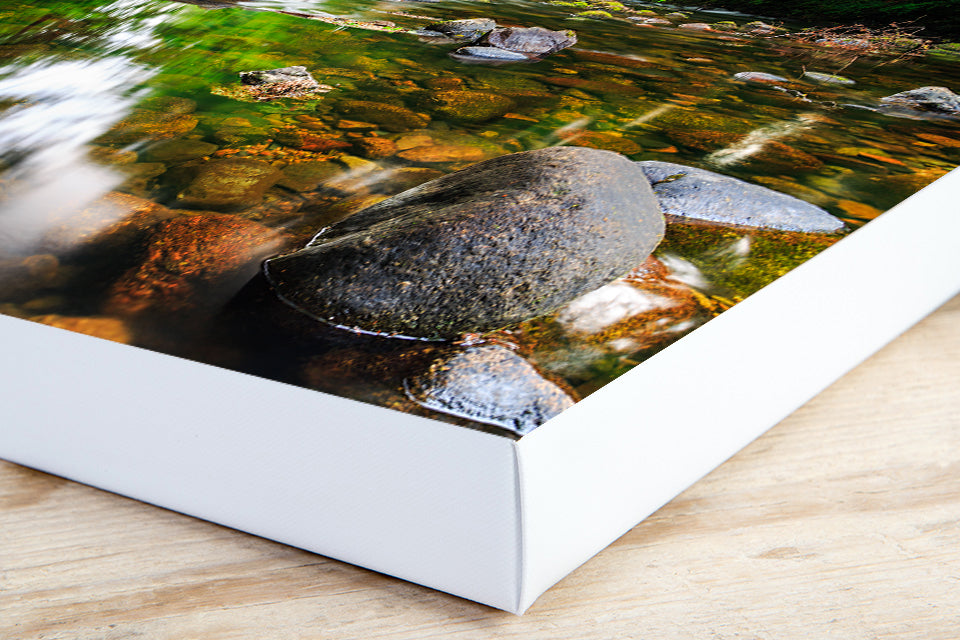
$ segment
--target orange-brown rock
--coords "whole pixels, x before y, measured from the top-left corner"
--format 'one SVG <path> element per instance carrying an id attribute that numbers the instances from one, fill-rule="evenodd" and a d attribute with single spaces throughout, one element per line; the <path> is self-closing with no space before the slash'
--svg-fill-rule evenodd
<path id="1" fill-rule="evenodd" d="M 353 149 L 359 156 L 370 159 L 375 160 L 387 158 L 396 154 L 397 150 L 396 144 L 391 140 L 381 137 L 365 137 L 355 141 L 353 145 Z"/>
<path id="2" fill-rule="evenodd" d="M 463 145 L 428 145 L 405 150 L 397 154 L 401 158 L 410 162 L 428 164 L 453 162 L 476 161 L 483 160 L 486 155 L 482 149 L 475 147 Z"/>
<path id="3" fill-rule="evenodd" d="M 130 329 L 121 319 L 102 316 L 65 316 L 54 314 L 29 317 L 29 320 L 54 327 L 120 343 L 129 344 L 132 340 L 132 334 Z"/>
<path id="4" fill-rule="evenodd" d="M 231 297 L 240 286 L 256 273 L 260 259 L 277 251 L 281 242 L 278 232 L 255 222 L 220 213 L 181 217 L 161 222 L 152 229 L 147 237 L 142 262 L 122 276 L 110 289 L 105 307 L 107 315 L 132 316 L 148 311 L 167 316 L 214 309 Z"/>
<path id="5" fill-rule="evenodd" d="M 179 215 L 168 208 L 146 199 L 118 192 L 110 192 L 78 210 L 59 212 L 50 224 L 41 241 L 41 249 L 59 255 L 65 255 L 96 250 L 101 254 L 125 247 L 133 243 L 149 228 L 158 222 Z"/>

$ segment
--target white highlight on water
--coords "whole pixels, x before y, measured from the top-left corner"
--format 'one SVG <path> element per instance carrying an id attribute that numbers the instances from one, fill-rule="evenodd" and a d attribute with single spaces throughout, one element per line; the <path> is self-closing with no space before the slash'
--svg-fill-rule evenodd
<path id="1" fill-rule="evenodd" d="M 801 131 L 811 129 L 817 122 L 815 114 L 803 113 L 791 121 L 775 123 L 755 130 L 749 133 L 746 138 L 737 143 L 706 156 L 705 161 L 717 167 L 726 167 L 740 163 L 760 152 L 770 143 L 792 136 Z"/>

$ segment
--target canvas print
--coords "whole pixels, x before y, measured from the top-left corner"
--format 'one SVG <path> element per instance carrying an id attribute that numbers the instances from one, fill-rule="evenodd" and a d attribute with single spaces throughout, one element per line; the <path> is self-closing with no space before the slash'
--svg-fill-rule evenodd
<path id="1" fill-rule="evenodd" d="M 960 31 L 956 1 L 705 0 L 694 8 L 657 2 L 418 0 L 0 0 L 0 310 L 3 314 L 510 437 L 520 437 L 874 219 L 957 166 L 960 153 Z"/>

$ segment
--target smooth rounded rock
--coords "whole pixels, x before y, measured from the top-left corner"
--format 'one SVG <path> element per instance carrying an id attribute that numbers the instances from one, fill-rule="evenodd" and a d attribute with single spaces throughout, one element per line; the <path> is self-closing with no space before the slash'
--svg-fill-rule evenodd
<path id="1" fill-rule="evenodd" d="M 899 93 L 880 99 L 885 104 L 921 111 L 951 115 L 960 115 L 960 97 L 947 87 L 935 86 L 928 86 Z"/>
<path id="2" fill-rule="evenodd" d="M 467 47 L 462 47 L 450 53 L 449 56 L 461 62 L 488 63 L 499 63 L 526 62 L 532 59 L 526 54 L 506 50 L 491 46 L 469 46 Z"/>
<path id="3" fill-rule="evenodd" d="M 142 157 L 149 162 L 179 163 L 211 155 L 219 149 L 217 145 L 199 140 L 183 138 L 159 141 L 146 147 L 141 153 Z"/>
<path id="4" fill-rule="evenodd" d="M 802 75 L 806 79 L 823 84 L 843 86 L 853 86 L 857 84 L 854 80 L 838 75 L 811 71 L 807 71 Z"/>
<path id="5" fill-rule="evenodd" d="M 781 83 L 787 83 L 792 82 L 788 79 L 774 74 L 758 72 L 740 72 L 733 76 L 735 80 L 744 82 L 762 84 Z"/>
<path id="6" fill-rule="evenodd" d="M 267 260 L 263 270 L 279 296 L 295 308 L 328 323 L 368 332 L 431 339 L 451 339 L 468 332 L 482 332 L 508 326 L 551 312 L 582 294 L 614 280 L 642 262 L 656 246 L 663 234 L 663 218 L 642 168 L 616 153 L 585 148 L 559 147 L 501 156 L 424 184 L 365 209 L 321 232 L 301 251 Z"/>
<path id="7" fill-rule="evenodd" d="M 277 182 L 283 175 L 279 169 L 267 163 L 245 158 L 230 158 L 208 162 L 199 168 L 196 176 L 185 189 L 177 195 L 176 205 L 183 208 L 219 211 L 236 211 L 251 207 L 260 203 L 266 190 Z"/>
<path id="8" fill-rule="evenodd" d="M 517 27 L 495 29 L 485 37 L 486 44 L 509 51 L 539 55 L 547 55 L 572 46 L 578 41 L 574 31 L 554 31 L 540 27 L 521 28 Z"/>
<path id="9" fill-rule="evenodd" d="M 507 348 L 489 344 L 469 348 L 462 352 L 438 359 L 425 374 L 410 381 L 406 384 L 409 397 L 422 406 L 437 411 L 501 427 L 522 435 L 534 429 L 574 404 L 574 400 L 558 386 L 543 378 L 533 366 Z"/>
<path id="10" fill-rule="evenodd" d="M 443 118 L 460 122 L 474 123 L 487 121 L 502 116 L 510 111 L 516 105 L 511 99 L 500 94 L 478 91 L 449 90 L 434 92 L 426 95 L 422 100 L 423 108 Z"/>
<path id="11" fill-rule="evenodd" d="M 401 158 L 410 162 L 428 164 L 452 162 L 474 162 L 484 159 L 486 154 L 481 148 L 465 145 L 428 145 L 405 150 L 396 155 Z"/>
<path id="12" fill-rule="evenodd" d="M 664 214 L 731 225 L 758 227 L 788 231 L 832 233 L 843 228 L 844 223 L 821 208 L 785 194 L 731 177 L 692 167 L 660 161 L 644 161 L 638 163 L 649 178 Z"/>
<path id="13" fill-rule="evenodd" d="M 430 118 L 403 107 L 389 104 L 370 101 L 347 100 L 341 102 L 338 107 L 342 114 L 350 118 L 378 124 L 388 131 L 395 132 L 402 132 L 425 127 L 430 123 Z"/>

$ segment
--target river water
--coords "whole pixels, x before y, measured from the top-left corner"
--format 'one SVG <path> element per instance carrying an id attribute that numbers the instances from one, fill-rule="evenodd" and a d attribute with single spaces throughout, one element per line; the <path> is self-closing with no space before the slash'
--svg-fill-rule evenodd
<path id="1" fill-rule="evenodd" d="M 931 56 L 878 55 L 846 46 L 802 43 L 785 33 L 765 35 L 677 28 L 684 23 L 749 22 L 751 17 L 692 13 L 665 24 L 645 24 L 624 17 L 589 19 L 575 16 L 577 9 L 540 2 L 260 0 L 186 3 L 161 0 L 0 1 L 0 312 L 478 428 L 494 427 L 424 408 L 410 399 L 409 384 L 445 350 L 465 347 L 372 338 L 289 320 L 259 292 L 243 290 L 240 315 L 229 311 L 264 257 L 301 247 L 317 230 L 394 193 L 480 160 L 514 152 L 570 144 L 614 150 L 636 160 L 661 160 L 706 168 L 798 197 L 842 218 L 853 231 L 956 166 L 960 157 L 960 122 L 929 114 L 877 111 L 882 97 L 929 84 L 960 89 L 959 63 Z M 550 315 L 486 336 L 466 336 L 465 343 L 488 342 L 513 349 L 574 398 L 584 397 L 836 241 L 840 237 L 675 224 L 656 253 L 658 261 Z M 496 66 L 463 64 L 447 54 L 457 46 L 426 40 L 411 33 L 434 19 L 491 16 L 500 24 L 576 30 L 578 44 L 537 62 Z M 210 164 L 242 157 L 284 173 L 231 199 L 187 201 L 180 195 Z M 238 72 L 302 65 L 330 90 L 323 94 L 262 101 L 238 84 Z M 372 102 L 430 116 L 419 124 L 371 123 L 343 109 L 348 100 Z M 509 106 L 478 114 L 475 103 L 430 107 L 430 95 L 461 90 L 505 97 Z M 802 79 L 805 71 L 841 74 L 856 85 L 828 85 Z M 776 73 L 787 81 L 770 84 L 740 82 L 733 77 L 740 72 Z"/>

